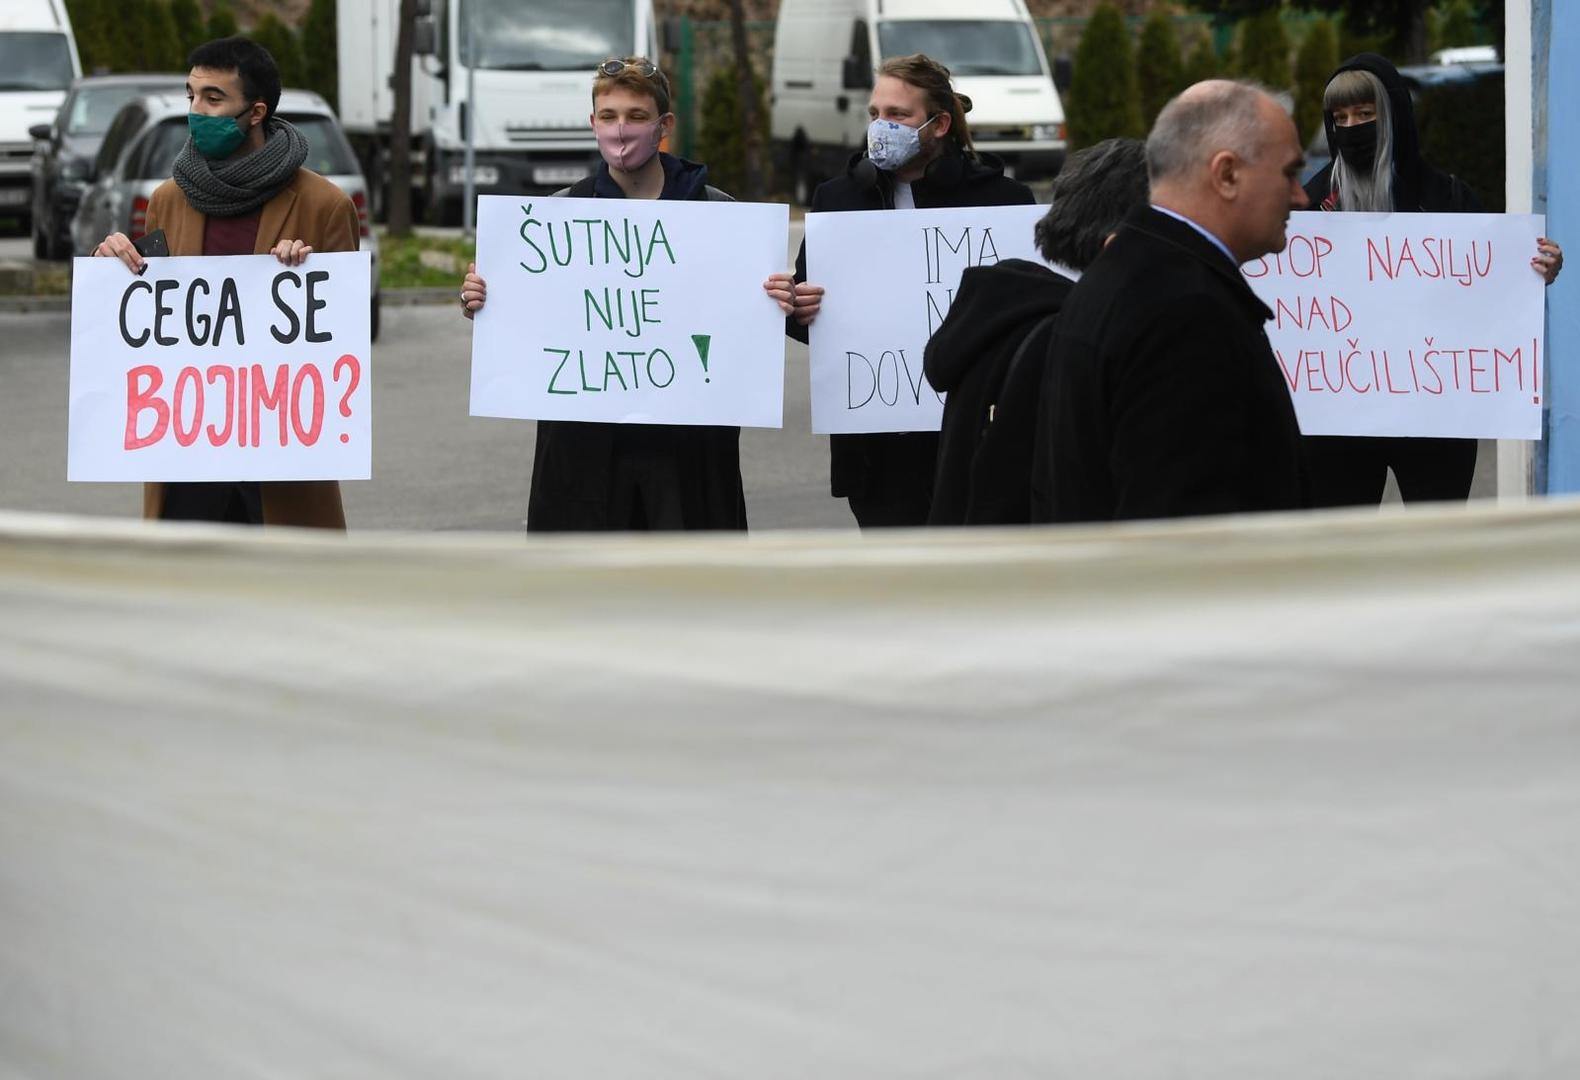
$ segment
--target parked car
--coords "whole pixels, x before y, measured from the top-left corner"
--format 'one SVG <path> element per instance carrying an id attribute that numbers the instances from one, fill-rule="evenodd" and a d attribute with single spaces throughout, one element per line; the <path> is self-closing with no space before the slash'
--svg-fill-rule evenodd
<path id="1" fill-rule="evenodd" d="M 32 226 L 34 253 L 37 259 L 65 259 L 71 252 L 70 223 L 87 185 L 93 164 L 111 121 L 126 103 L 145 94 L 159 92 L 182 93 L 185 76 L 181 74 L 93 76 L 76 80 L 52 122 L 34 125 L 28 132 L 35 141 L 32 162 Z"/>
<path id="2" fill-rule="evenodd" d="M 144 234 L 149 200 L 155 189 L 172 175 L 174 162 L 188 139 L 188 103 L 184 92 L 145 94 L 124 105 L 109 125 L 93 166 L 90 182 L 72 219 L 72 246 L 77 255 L 89 255 L 104 237 L 119 230 L 134 239 Z M 362 248 L 371 252 L 372 280 L 370 327 L 376 340 L 380 323 L 379 254 L 377 239 L 369 228 L 367 183 L 330 106 L 317 94 L 301 90 L 284 90 L 276 114 L 300 130 L 310 146 L 304 166 L 324 176 L 345 191 L 356 208 L 360 220 Z"/>

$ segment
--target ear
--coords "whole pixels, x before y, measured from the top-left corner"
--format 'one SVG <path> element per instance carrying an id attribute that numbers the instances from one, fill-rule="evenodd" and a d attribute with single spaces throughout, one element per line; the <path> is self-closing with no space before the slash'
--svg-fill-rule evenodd
<path id="1" fill-rule="evenodd" d="M 1226 201 L 1233 201 L 1237 196 L 1241 170 L 1244 164 L 1237 155 L 1228 150 L 1221 150 L 1213 155 L 1208 164 L 1209 182 L 1216 193 Z"/>
<path id="2" fill-rule="evenodd" d="M 672 112 L 664 114 L 659 120 L 659 134 L 661 142 L 670 139 L 673 134 L 677 122 L 676 115 Z"/>
<path id="3" fill-rule="evenodd" d="M 943 111 L 938 114 L 933 122 L 932 127 L 935 137 L 942 138 L 948 134 L 952 125 L 952 114 L 947 111 Z"/>
<path id="4" fill-rule="evenodd" d="M 249 110 L 249 114 L 252 120 L 254 126 L 262 125 L 267 115 L 268 110 L 265 102 L 258 101 L 253 103 Z"/>

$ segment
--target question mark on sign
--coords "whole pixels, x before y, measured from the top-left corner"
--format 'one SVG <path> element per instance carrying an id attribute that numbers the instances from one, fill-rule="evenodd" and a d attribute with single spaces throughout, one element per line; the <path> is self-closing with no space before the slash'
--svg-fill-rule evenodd
<path id="1" fill-rule="evenodd" d="M 343 367 L 350 367 L 350 380 L 348 386 L 341 396 L 339 409 L 342 416 L 349 418 L 352 412 L 349 401 L 359 385 L 361 376 L 361 366 L 356 357 L 350 354 L 344 354 L 335 363 L 332 374 L 332 381 L 338 385 Z M 339 440 L 343 443 L 349 443 L 350 434 L 342 433 Z"/>

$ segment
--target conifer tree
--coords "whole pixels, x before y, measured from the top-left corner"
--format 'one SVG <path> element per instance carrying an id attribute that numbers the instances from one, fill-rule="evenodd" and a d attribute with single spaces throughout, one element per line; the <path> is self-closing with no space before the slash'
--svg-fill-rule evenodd
<path id="1" fill-rule="evenodd" d="M 1293 83 L 1290 60 L 1290 42 L 1277 9 L 1269 9 L 1244 19 L 1240 24 L 1236 70 L 1243 77 L 1255 80 L 1274 90 L 1288 90 Z"/>
<path id="2" fill-rule="evenodd" d="M 205 41 L 206 28 L 204 18 L 196 0 L 170 0 L 169 8 L 178 46 L 179 58 L 177 68 L 184 67 L 185 58 L 194 49 Z"/>
<path id="3" fill-rule="evenodd" d="M 220 0 L 211 11 L 207 23 L 206 40 L 216 40 L 237 35 L 240 31 L 238 22 L 231 6 L 224 0 Z"/>
<path id="4" fill-rule="evenodd" d="M 1114 5 L 1106 2 L 1097 8 L 1085 27 L 1075 55 L 1073 76 L 1066 104 L 1071 148 L 1079 149 L 1111 137 L 1144 135 L 1138 87 L 1130 36 L 1123 17 Z"/>
<path id="5" fill-rule="evenodd" d="M 1184 69 L 1184 81 L 1187 86 L 1222 75 L 1223 64 L 1210 34 L 1202 33 L 1188 52 Z"/>
<path id="6" fill-rule="evenodd" d="M 338 109 L 338 51 L 336 9 L 336 0 L 312 0 L 300 37 L 303 59 L 303 81 L 307 87 L 319 93 L 334 107 Z"/>
<path id="7" fill-rule="evenodd" d="M 1137 73 L 1143 122 L 1148 128 L 1167 101 L 1185 87 L 1184 67 L 1180 44 L 1172 19 L 1161 10 L 1155 10 L 1145 23 L 1140 36 L 1137 65 Z"/>
<path id="8" fill-rule="evenodd" d="M 729 193 L 744 192 L 746 180 L 746 143 L 739 97 L 739 81 L 733 63 L 720 65 L 706 83 L 701 108 L 701 120 L 697 141 L 697 153 L 700 160 L 707 163 L 711 183 Z M 763 99 L 763 81 L 753 72 L 753 84 L 758 96 L 757 115 L 764 145 L 768 141 L 767 125 L 768 110 Z"/>
<path id="9" fill-rule="evenodd" d="M 303 82 L 303 63 L 301 47 L 295 32 L 272 12 L 268 12 L 260 20 L 248 36 L 255 42 L 267 49 L 274 59 L 279 70 L 283 87 L 300 87 Z"/>
<path id="10" fill-rule="evenodd" d="M 1339 63 L 1338 35 L 1332 21 L 1326 18 L 1319 18 L 1310 25 L 1303 38 L 1297 55 L 1295 67 L 1295 107 L 1294 118 L 1303 146 L 1322 126 L 1322 103 L 1328 79 Z"/>

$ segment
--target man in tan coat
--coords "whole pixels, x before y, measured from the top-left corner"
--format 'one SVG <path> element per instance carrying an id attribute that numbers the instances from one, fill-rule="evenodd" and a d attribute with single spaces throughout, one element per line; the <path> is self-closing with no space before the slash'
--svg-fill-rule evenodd
<path id="1" fill-rule="evenodd" d="M 174 165 L 174 176 L 153 193 L 145 220 L 148 232 L 164 229 L 171 256 L 272 254 L 285 265 L 301 265 L 313 251 L 337 252 L 358 250 L 359 222 L 355 207 L 338 186 L 302 166 L 307 154 L 307 142 L 295 128 L 274 115 L 282 91 L 279 70 L 269 52 L 241 36 L 207 42 L 188 58 L 189 140 Z M 145 485 L 144 517 L 170 520 L 205 520 L 345 529 L 345 521 L 338 481 L 294 481 L 261 483 L 152 483 Z M 133 273 L 141 273 L 145 262 L 128 236 L 115 232 L 99 245 L 94 255 L 120 258 Z"/>

